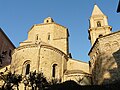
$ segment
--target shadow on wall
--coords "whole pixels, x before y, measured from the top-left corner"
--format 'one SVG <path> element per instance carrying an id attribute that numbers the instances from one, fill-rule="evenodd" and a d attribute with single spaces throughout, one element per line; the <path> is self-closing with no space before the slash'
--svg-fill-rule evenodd
<path id="1" fill-rule="evenodd" d="M 92 71 L 93 75 L 92 74 L 93 84 L 96 85 L 107 85 L 116 83 L 120 82 L 119 79 L 120 81 L 120 50 L 117 51 L 113 53 L 109 51 L 107 51 L 98 55 L 94 65 L 94 67 Z"/>

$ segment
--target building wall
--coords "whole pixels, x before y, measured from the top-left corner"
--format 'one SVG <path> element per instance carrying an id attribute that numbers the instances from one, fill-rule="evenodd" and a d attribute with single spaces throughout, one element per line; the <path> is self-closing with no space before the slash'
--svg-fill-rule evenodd
<path id="1" fill-rule="evenodd" d="M 25 45 L 27 46 L 22 46 L 17 48 L 13 51 L 12 60 L 11 67 L 11 71 L 16 73 L 17 74 L 21 74 L 25 75 L 24 65 L 25 66 L 27 64 L 32 64 L 31 68 L 30 66 L 30 72 L 31 70 L 35 71 L 33 70 L 38 70 L 37 66 L 36 68 L 38 61 L 37 63 L 38 57 L 37 59 L 38 53 L 38 49 L 37 45 Z"/>
<path id="2" fill-rule="evenodd" d="M 68 62 L 67 63 L 67 70 L 82 70 L 84 72 L 89 73 L 89 64 L 88 63 L 77 60 L 69 58 Z"/>
<path id="3" fill-rule="evenodd" d="M 53 65 L 57 65 L 56 66 L 55 69 L 56 67 L 55 74 L 55 78 L 60 79 L 62 80 L 63 78 L 63 74 L 67 69 L 67 56 L 59 51 L 50 49 L 48 48 L 41 48 L 40 64 L 40 68 L 43 72 L 46 77 L 50 77 L 47 79 L 52 80 L 50 79 L 54 78 L 52 74 L 53 74 Z"/>
<path id="4" fill-rule="evenodd" d="M 5 66 L 10 64 L 11 62 L 11 53 L 12 51 L 15 47 L 8 37 L 6 35 L 0 27 L 0 56 L 4 58 L 1 58 L 2 62 L 0 62 L 0 68 L 6 67 Z"/>
<path id="5" fill-rule="evenodd" d="M 90 69 L 91 67 L 91 71 L 93 78 L 92 76 L 94 84 L 107 84 L 114 83 L 120 80 L 120 63 L 119 59 L 120 53 L 119 47 L 120 49 L 120 31 L 117 32 L 113 33 L 112 33 L 102 37 L 98 39 L 97 43 L 95 43 L 95 44 L 91 51 L 89 55 L 90 55 L 91 60 L 90 61 L 91 65 Z"/>
<path id="6" fill-rule="evenodd" d="M 24 45 L 25 44 L 34 43 L 38 43 L 36 42 L 42 41 L 51 45 L 52 46 L 53 46 L 59 49 L 65 53 L 66 54 L 68 54 L 68 36 L 69 36 L 67 28 L 64 27 L 60 25 L 55 23 L 53 20 L 51 21 L 52 18 L 49 17 L 45 19 L 44 22 L 45 23 L 35 25 L 29 30 L 28 35 L 28 39 L 23 42 L 21 42 L 20 46 Z M 45 21 L 48 20 L 48 22 Z"/>
<path id="7" fill-rule="evenodd" d="M 67 60 L 66 56 L 67 57 L 64 53 L 57 49 L 51 46 L 42 44 L 41 43 L 36 45 L 34 44 L 21 46 L 15 49 L 13 55 L 13 59 L 11 65 L 11 71 L 16 73 L 17 74 L 27 75 L 25 74 L 26 72 L 26 64 L 30 64 L 30 71 L 33 72 L 31 71 L 43 72 L 44 76 L 49 80 L 50 80 L 54 77 L 52 76 L 53 70 L 53 65 L 56 64 L 55 77 L 53 78 L 61 79 L 61 81 L 63 77 L 63 73 L 67 68 Z"/>
<path id="8" fill-rule="evenodd" d="M 67 70 L 64 75 L 64 81 L 71 80 L 73 80 L 77 82 L 78 84 L 83 85 L 90 85 L 91 83 L 91 76 L 89 72 L 89 64 L 85 62 L 80 61 L 70 58 L 69 57 L 67 64 Z"/>
<path id="9" fill-rule="evenodd" d="M 91 76 L 88 74 L 82 73 L 76 72 L 78 73 L 73 73 L 65 74 L 64 77 L 64 81 L 71 80 L 72 80 L 81 85 L 91 85 Z"/>

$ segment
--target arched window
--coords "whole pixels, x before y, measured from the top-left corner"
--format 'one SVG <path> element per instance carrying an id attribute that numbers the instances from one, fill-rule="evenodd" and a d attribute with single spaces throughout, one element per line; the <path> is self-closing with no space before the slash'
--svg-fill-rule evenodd
<path id="1" fill-rule="evenodd" d="M 101 27 L 101 22 L 99 21 L 97 21 L 97 27 Z"/>
<path id="2" fill-rule="evenodd" d="M 36 36 L 36 40 L 38 40 L 38 33 Z"/>
<path id="3" fill-rule="evenodd" d="M 91 62 L 89 60 L 89 67 L 91 67 Z"/>
<path id="4" fill-rule="evenodd" d="M 29 74 L 30 72 L 30 60 L 26 60 L 23 64 L 22 74 L 25 75 Z"/>
<path id="5" fill-rule="evenodd" d="M 56 73 L 56 68 L 57 64 L 53 64 L 52 69 L 52 77 L 54 77 L 55 79 Z"/>
<path id="6" fill-rule="evenodd" d="M 48 40 L 50 40 L 50 33 L 48 33 Z"/>
<path id="7" fill-rule="evenodd" d="M 30 70 L 30 64 L 27 64 L 26 67 L 26 74 L 25 72 L 26 75 L 29 74 Z"/>

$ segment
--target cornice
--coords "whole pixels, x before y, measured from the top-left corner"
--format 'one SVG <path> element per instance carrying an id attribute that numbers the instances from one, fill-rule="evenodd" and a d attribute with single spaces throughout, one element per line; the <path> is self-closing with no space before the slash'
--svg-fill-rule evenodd
<path id="1" fill-rule="evenodd" d="M 99 27 L 93 27 L 89 28 L 88 32 L 89 31 L 95 30 L 99 30 L 103 28 L 103 29 L 108 28 L 111 30 L 112 30 L 112 27 L 110 26 L 103 26 Z"/>
<path id="2" fill-rule="evenodd" d="M 36 48 L 34 47 L 41 48 L 39 47 L 44 48 L 50 49 L 60 54 L 65 56 L 66 59 L 67 57 L 67 55 L 65 53 L 58 49 L 52 46 L 45 44 L 40 43 L 38 44 L 31 44 L 20 46 L 14 50 L 12 54 L 13 54 L 18 51 L 23 49 L 30 48 Z"/>

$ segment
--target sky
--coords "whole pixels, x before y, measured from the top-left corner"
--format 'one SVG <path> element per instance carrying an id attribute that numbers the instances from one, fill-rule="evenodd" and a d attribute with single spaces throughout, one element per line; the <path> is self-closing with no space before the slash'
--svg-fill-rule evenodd
<path id="1" fill-rule="evenodd" d="M 38 24 L 43 23 L 43 20 L 48 17 L 52 17 L 55 22 L 68 28 L 70 36 L 69 39 L 69 51 L 72 55 L 73 58 L 79 60 L 87 62 L 89 61 L 89 58 L 88 53 L 91 47 L 90 41 L 88 39 L 89 19 L 92 13 L 92 12 L 94 5 L 95 4 L 99 5 L 98 6 L 107 17 L 108 15 L 108 22 L 110 26 L 112 26 L 113 29 L 111 30 L 114 32 L 120 30 L 120 13 L 118 13 L 116 12 L 119 0 L 0 0 L 0 26 L 13 43 L 17 48 L 19 46 L 19 42 L 21 42 L 27 39 L 27 33 L 31 27 L 35 24 Z"/>

